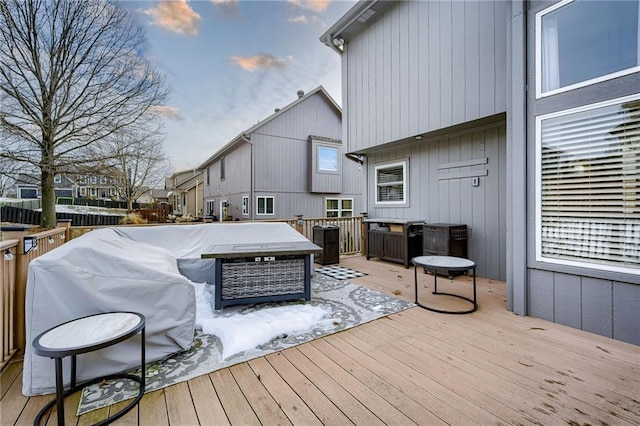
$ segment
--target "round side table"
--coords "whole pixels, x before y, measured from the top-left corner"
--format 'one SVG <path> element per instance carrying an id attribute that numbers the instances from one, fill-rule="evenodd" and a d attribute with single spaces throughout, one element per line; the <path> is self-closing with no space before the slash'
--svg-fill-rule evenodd
<path id="1" fill-rule="evenodd" d="M 451 314 L 463 314 L 475 312 L 478 308 L 476 297 L 476 266 L 475 262 L 464 258 L 449 256 L 419 256 L 412 259 L 414 267 L 415 297 L 415 304 L 425 309 L 440 313 Z M 434 289 L 433 294 L 438 295 L 446 295 L 456 297 L 472 303 L 473 307 L 467 310 L 453 311 L 442 310 L 422 305 L 418 300 L 418 284 L 417 271 L 418 267 L 422 267 L 426 270 L 432 270 L 434 277 Z M 443 269 L 451 271 L 464 271 L 473 270 L 473 300 L 464 296 L 455 294 L 442 292 L 438 292 L 437 287 L 437 269 Z"/>
<path id="2" fill-rule="evenodd" d="M 32 342 L 34 354 L 55 359 L 56 389 L 56 398 L 43 407 L 35 418 L 34 425 L 39 425 L 44 414 L 56 404 L 58 425 L 64 425 L 64 398 L 89 385 L 103 381 L 119 378 L 124 378 L 138 382 L 140 386 L 139 393 L 135 399 L 122 410 L 102 421 L 95 424 L 106 425 L 121 417 L 135 406 L 143 396 L 145 389 L 145 319 L 142 314 L 131 312 L 112 312 L 92 315 L 72 320 L 56 326 L 40 334 Z M 76 359 L 77 355 L 94 351 L 114 345 L 128 339 L 138 333 L 141 333 L 141 377 L 123 373 L 104 376 L 76 384 Z M 71 374 L 70 389 L 64 392 L 62 362 L 63 358 L 71 355 Z"/>

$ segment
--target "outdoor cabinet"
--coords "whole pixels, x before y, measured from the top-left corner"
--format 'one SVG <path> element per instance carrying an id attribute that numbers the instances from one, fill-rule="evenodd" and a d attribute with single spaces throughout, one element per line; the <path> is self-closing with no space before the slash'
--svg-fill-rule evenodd
<path id="1" fill-rule="evenodd" d="M 407 269 L 410 265 L 411 259 L 422 254 L 422 228 L 425 221 L 417 220 L 393 219 L 364 219 L 367 226 L 367 260 L 373 257 L 377 257 L 381 259 L 404 264 Z"/>
<path id="2" fill-rule="evenodd" d="M 335 264 L 339 263 L 339 227 L 331 225 L 320 226 L 318 225 L 313 227 L 313 243 L 321 247 L 322 247 L 322 252 L 316 256 L 316 263 L 324 265 Z"/>
<path id="3" fill-rule="evenodd" d="M 423 254 L 426 256 L 452 256 L 456 257 L 467 258 L 467 225 L 461 224 L 457 224 L 435 223 L 436 224 L 425 224 L 423 228 Z M 438 269 L 437 273 L 442 275 L 451 276 L 459 275 L 465 273 L 460 271 L 451 271 Z"/>

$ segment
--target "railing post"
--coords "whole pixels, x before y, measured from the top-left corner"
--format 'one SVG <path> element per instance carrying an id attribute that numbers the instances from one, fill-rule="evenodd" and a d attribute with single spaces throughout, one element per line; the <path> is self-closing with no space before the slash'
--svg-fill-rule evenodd
<path id="1" fill-rule="evenodd" d="M 367 237 L 368 239 L 367 231 L 367 227 L 365 221 L 366 217 L 367 219 L 368 213 L 366 212 L 362 212 L 361 214 L 362 218 L 361 225 L 360 223 L 361 233 L 361 237 L 360 235 L 361 243 L 361 251 L 362 255 L 367 256 L 368 252 L 367 251 Z"/>
<path id="2" fill-rule="evenodd" d="M 61 228 L 65 228 L 65 241 L 69 241 L 71 238 L 71 225 L 72 219 L 57 219 L 57 227 Z"/>
<path id="3" fill-rule="evenodd" d="M 300 233 L 304 235 L 303 228 L 304 223 L 303 216 L 302 214 L 297 214 L 296 216 L 295 214 L 296 220 L 295 229 Z"/>
<path id="4" fill-rule="evenodd" d="M 24 249 L 24 239 L 30 226 L 3 226 L 1 229 L 3 239 L 14 239 L 18 240 L 18 244 L 16 248 L 16 262 L 14 300 L 13 315 L 14 333 L 15 345 L 18 351 L 17 356 L 20 357 L 24 355 L 25 339 L 25 308 L 26 286 L 26 267 L 29 261 Z"/>

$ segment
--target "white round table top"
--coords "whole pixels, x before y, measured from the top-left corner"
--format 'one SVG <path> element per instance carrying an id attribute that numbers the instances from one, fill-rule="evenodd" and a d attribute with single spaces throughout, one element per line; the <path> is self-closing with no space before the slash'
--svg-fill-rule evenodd
<path id="1" fill-rule="evenodd" d="M 476 265 L 474 261 L 464 258 L 449 256 L 419 256 L 412 259 L 412 264 L 427 267 L 453 269 L 467 269 L 474 268 Z"/>
<path id="2" fill-rule="evenodd" d="M 82 318 L 62 324 L 48 331 L 40 336 L 39 343 L 43 348 L 50 349 L 64 349 L 79 348 L 96 345 L 116 338 L 130 332 L 140 325 L 142 319 L 138 316 L 132 313 L 126 312 L 116 312 L 95 315 Z"/>

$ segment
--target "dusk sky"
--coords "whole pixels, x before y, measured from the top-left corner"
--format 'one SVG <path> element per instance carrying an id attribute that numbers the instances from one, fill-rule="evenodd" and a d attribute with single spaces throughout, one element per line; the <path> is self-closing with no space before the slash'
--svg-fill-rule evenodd
<path id="1" fill-rule="evenodd" d="M 348 10 L 355 4 L 352 0 L 282 0 L 276 1 L 220 0 L 172 1 L 123 1 L 122 5 L 130 10 L 137 21 L 145 27 L 148 40 L 143 53 L 164 73 L 171 88 L 171 94 L 162 110 L 166 130 L 165 152 L 171 160 L 175 170 L 195 168 L 235 136 L 273 113 L 275 108 L 282 107 L 294 101 L 298 90 L 308 92 L 321 84 L 341 106 L 341 76 L 339 55 L 319 41 L 319 37 Z"/>

